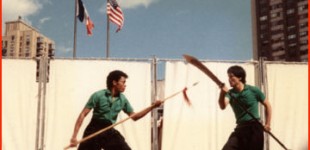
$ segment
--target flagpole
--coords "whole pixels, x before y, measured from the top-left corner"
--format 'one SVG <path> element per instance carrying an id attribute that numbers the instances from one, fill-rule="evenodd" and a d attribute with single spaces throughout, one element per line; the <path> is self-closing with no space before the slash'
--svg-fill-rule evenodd
<path id="1" fill-rule="evenodd" d="M 109 50 L 110 44 L 109 46 L 110 42 L 109 44 L 110 40 L 110 31 L 109 28 L 110 30 L 109 16 L 107 12 L 107 33 L 106 37 L 107 35 L 106 39 L 107 37 L 106 44 L 106 58 L 109 58 Z M 110 0 L 107 0 L 107 4 L 109 1 Z"/>
<path id="2" fill-rule="evenodd" d="M 74 20 L 74 38 L 73 53 L 73 58 L 76 58 L 76 38 L 77 24 L 77 19 L 76 15 L 77 7 L 77 0 L 75 0 L 75 5 Z"/>

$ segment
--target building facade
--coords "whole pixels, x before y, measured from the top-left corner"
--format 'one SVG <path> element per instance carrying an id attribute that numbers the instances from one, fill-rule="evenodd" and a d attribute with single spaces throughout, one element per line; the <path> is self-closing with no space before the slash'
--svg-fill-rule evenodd
<path id="1" fill-rule="evenodd" d="M 253 58 L 258 61 L 261 57 L 271 61 L 298 61 L 296 62 L 304 61 L 308 61 L 308 0 L 252 0 L 252 5 L 253 45 Z"/>
<path id="2" fill-rule="evenodd" d="M 18 20 L 14 21 L 6 22 L 5 29 L 5 33 L 3 37 L 2 35 L 2 55 L 3 57 L 12 58 L 32 58 L 39 57 L 43 55 L 47 55 L 49 58 L 53 58 L 55 55 L 55 42 L 42 34 L 36 29 L 26 23 L 19 16 Z"/>

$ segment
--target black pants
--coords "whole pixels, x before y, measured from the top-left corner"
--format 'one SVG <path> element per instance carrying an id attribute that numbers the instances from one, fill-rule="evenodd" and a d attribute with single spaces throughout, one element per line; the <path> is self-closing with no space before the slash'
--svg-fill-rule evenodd
<path id="1" fill-rule="evenodd" d="M 109 150 L 131 150 L 131 149 L 126 142 L 124 138 L 118 131 L 113 128 L 110 129 L 90 139 L 83 142 L 79 145 L 78 150 L 102 150 L 100 149 Z M 83 137 L 85 137 L 100 130 L 113 124 L 110 121 L 106 120 L 100 120 L 92 119 L 88 126 L 87 127 L 84 132 Z"/>
<path id="2" fill-rule="evenodd" d="M 227 142 L 224 146 L 222 150 L 263 150 L 264 144 L 264 132 L 262 126 L 257 122 L 253 121 L 249 121 L 244 123 L 238 124 L 234 131 L 230 136 Z"/>

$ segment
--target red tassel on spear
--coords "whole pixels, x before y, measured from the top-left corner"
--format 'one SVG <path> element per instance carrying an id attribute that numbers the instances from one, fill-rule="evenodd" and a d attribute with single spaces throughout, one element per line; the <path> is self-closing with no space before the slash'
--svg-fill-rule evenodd
<path id="1" fill-rule="evenodd" d="M 187 87 L 185 87 L 182 92 L 183 94 L 184 99 L 187 104 L 187 105 L 191 106 L 191 102 L 188 97 L 186 91 L 187 91 Z"/>
<path id="2" fill-rule="evenodd" d="M 190 99 L 188 97 L 187 92 L 188 88 L 186 86 L 182 91 L 183 97 L 188 106 L 191 106 L 192 105 Z M 192 86 L 196 86 L 199 82 L 195 82 Z"/>

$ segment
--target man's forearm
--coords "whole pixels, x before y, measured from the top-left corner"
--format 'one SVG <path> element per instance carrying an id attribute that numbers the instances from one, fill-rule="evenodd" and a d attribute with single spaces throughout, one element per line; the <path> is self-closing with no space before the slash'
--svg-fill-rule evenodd
<path id="1" fill-rule="evenodd" d="M 266 114 L 265 118 L 266 116 L 265 124 L 270 126 L 271 120 L 271 113 L 272 115 L 271 106 L 269 105 L 267 105 L 265 109 L 265 114 Z"/>
<path id="2" fill-rule="evenodd" d="M 76 138 L 81 125 L 84 119 L 84 118 L 85 117 L 80 115 L 76 122 L 74 129 L 74 131 L 72 137 L 72 138 Z"/>
<path id="3" fill-rule="evenodd" d="M 226 105 L 225 104 L 225 92 L 223 91 L 221 91 L 219 97 L 218 102 L 221 109 L 225 109 Z"/>
<path id="4" fill-rule="evenodd" d="M 152 110 L 152 109 L 156 107 L 156 106 L 153 105 L 137 113 L 132 114 L 132 118 L 134 121 L 138 120 L 143 117 Z"/>

